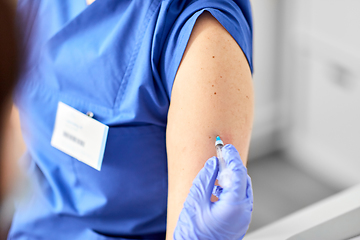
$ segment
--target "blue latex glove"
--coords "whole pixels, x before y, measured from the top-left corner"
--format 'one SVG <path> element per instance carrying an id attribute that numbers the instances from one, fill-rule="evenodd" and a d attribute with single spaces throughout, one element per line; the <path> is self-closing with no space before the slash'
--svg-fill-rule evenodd
<path id="1" fill-rule="evenodd" d="M 216 157 L 210 158 L 194 180 L 188 196 L 181 211 L 177 225 L 174 232 L 174 239 L 198 240 L 209 239 L 213 240 L 242 239 L 247 231 L 251 218 L 253 203 L 253 198 L 251 180 L 247 173 L 247 169 L 243 164 L 235 147 L 229 144 L 224 146 L 222 150 L 223 156 L 228 168 L 232 169 L 231 183 L 231 187 L 222 189 L 218 187 L 217 191 L 219 193 L 219 201 L 212 203 L 210 199 L 218 173 L 218 161 Z"/>

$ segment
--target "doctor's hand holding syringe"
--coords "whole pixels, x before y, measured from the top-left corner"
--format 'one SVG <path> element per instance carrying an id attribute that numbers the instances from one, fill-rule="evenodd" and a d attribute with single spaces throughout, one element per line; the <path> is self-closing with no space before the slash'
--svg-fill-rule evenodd
<path id="1" fill-rule="evenodd" d="M 174 234 L 174 239 L 219 239 L 223 240 L 230 239 L 238 240 L 243 238 L 247 230 L 250 223 L 253 205 L 253 195 L 252 191 L 251 180 L 247 173 L 247 168 L 243 165 L 239 153 L 232 144 L 224 145 L 218 136 L 216 142 L 217 158 L 213 157 L 208 160 L 196 177 L 191 188 L 180 215 Z M 212 192 L 220 199 L 216 202 L 210 202 Z M 214 186 L 215 181 L 218 178 L 220 186 Z"/>

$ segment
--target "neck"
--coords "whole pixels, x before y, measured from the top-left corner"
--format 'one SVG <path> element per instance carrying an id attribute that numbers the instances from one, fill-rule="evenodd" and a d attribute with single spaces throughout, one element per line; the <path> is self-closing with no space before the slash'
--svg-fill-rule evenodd
<path id="1" fill-rule="evenodd" d="M 88 5 L 92 4 L 95 0 L 86 0 L 87 5 Z"/>

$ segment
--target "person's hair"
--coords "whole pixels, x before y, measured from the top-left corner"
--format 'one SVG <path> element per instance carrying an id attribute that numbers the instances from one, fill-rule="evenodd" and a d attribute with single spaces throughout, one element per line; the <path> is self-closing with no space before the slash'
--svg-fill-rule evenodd
<path id="1" fill-rule="evenodd" d="M 13 10 L 9 4 L 9 1 L 5 2 L 5 0 L 0 0 L 0 166 L 2 167 L 1 161 L 2 161 L 2 151 L 4 128 L 4 123 L 8 120 L 8 116 L 5 116 L 9 113 L 6 105 L 10 105 L 11 96 L 16 83 L 18 68 L 18 56 L 16 36 L 15 29 L 15 14 Z M 0 239 L 6 239 L 7 233 L 6 226 L 2 226 L 7 223 L 0 222 Z M 0 207 L 2 201 L 4 197 L 3 194 L 2 189 L 0 189 Z M 0 188 L 4 187 L 3 186 L 0 181 Z M 1 181 L 1 175 L 0 178 Z"/>
<path id="2" fill-rule="evenodd" d="M 4 104 L 10 97 L 16 81 L 18 66 L 18 62 L 17 45 L 15 29 L 15 20 L 14 13 L 10 7 L 8 1 L 0 0 L 0 113 L 2 114 L 4 110 Z M 1 116 L 0 119 L 4 119 Z"/>

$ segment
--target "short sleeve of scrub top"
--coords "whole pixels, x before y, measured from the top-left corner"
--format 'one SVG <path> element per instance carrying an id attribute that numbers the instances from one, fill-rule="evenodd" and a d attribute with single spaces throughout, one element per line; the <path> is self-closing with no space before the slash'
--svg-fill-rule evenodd
<path id="1" fill-rule="evenodd" d="M 22 49 L 24 60 L 17 90 L 14 99 L 19 109 L 23 136 L 27 146 L 27 151 L 22 160 L 27 162 L 25 170 L 31 181 L 26 196 L 17 202 L 9 239 L 95 239 L 165 239 L 167 200 L 167 175 L 166 134 L 167 116 L 174 79 L 196 19 L 205 11 L 209 12 L 221 23 L 237 42 L 243 51 L 252 70 L 252 28 L 250 4 L 248 0 L 148 0 L 119 1 L 115 0 L 97 0 L 88 7 L 85 0 L 19 0 L 17 9 L 23 42 Z M 59 101 L 84 113 L 93 112 L 93 118 L 109 126 L 108 136 L 101 171 L 96 170 L 50 145 Z"/>
<path id="2" fill-rule="evenodd" d="M 168 36 L 167 42 L 165 44 L 163 54 L 161 61 L 161 76 L 165 81 L 165 85 L 168 95 L 171 96 L 171 91 L 175 76 L 194 25 L 198 17 L 205 11 L 210 12 L 232 36 L 241 48 L 247 58 L 251 71 L 253 70 L 252 61 L 252 21 L 249 1 L 227 1 L 211 0 L 203 1 L 200 0 L 196 1 L 188 1 L 190 3 L 176 15 L 176 19 Z"/>

